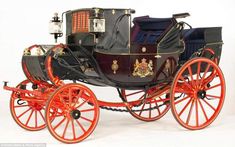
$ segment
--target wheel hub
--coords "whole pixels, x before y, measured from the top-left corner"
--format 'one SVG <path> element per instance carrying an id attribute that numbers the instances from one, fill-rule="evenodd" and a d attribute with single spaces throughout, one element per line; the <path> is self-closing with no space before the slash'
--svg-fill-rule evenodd
<path id="1" fill-rule="evenodd" d="M 81 112 L 78 110 L 72 110 L 71 113 L 72 118 L 75 119 L 79 119 L 81 115 Z"/>
<path id="2" fill-rule="evenodd" d="M 204 99 L 206 96 L 206 91 L 204 90 L 199 90 L 197 93 L 198 98 Z"/>

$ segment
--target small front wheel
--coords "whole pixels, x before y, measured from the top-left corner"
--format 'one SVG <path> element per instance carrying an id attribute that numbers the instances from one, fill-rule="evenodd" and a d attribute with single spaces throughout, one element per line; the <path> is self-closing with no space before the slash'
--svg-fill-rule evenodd
<path id="1" fill-rule="evenodd" d="M 34 95 L 27 93 L 16 92 L 14 91 L 11 96 L 10 103 L 10 108 L 11 114 L 16 123 L 21 127 L 27 130 L 32 131 L 38 131 L 43 129 L 46 127 L 44 114 L 45 108 L 45 107 L 44 103 L 35 100 L 39 99 Z M 42 85 L 38 85 L 33 89 L 31 88 L 35 85 L 28 80 L 24 80 L 16 86 L 16 88 L 23 89 L 26 91 L 29 90 L 29 91 L 33 90 L 37 91 L 38 90 L 45 87 L 42 87 Z M 26 97 L 29 100 L 25 100 Z"/>
<path id="2" fill-rule="evenodd" d="M 76 84 L 67 84 L 60 87 L 53 93 L 47 104 L 46 109 L 46 123 L 51 134 L 58 140 L 65 143 L 76 143 L 81 141 L 85 139 L 92 133 L 96 126 L 99 118 L 99 108 L 97 100 L 93 92 L 88 88 L 80 84 Z M 55 117 L 53 121 L 50 120 L 50 114 L 51 116 L 50 110 L 56 108 L 57 108 L 57 113 L 56 111 L 54 115 Z"/>

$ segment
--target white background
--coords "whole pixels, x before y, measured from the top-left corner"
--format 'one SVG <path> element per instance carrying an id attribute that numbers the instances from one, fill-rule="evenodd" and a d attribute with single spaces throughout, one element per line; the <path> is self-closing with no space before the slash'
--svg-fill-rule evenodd
<path id="1" fill-rule="evenodd" d="M 133 16 L 149 15 L 153 17 L 170 17 L 173 13 L 189 12 L 192 16 L 184 20 L 194 27 L 223 26 L 223 39 L 224 43 L 220 66 L 225 74 L 227 90 L 225 103 L 221 113 L 214 123 L 209 127 L 203 130 L 197 131 L 189 131 L 182 128 L 177 124 L 170 112 L 163 118 L 157 122 L 147 123 L 136 120 L 127 114 L 101 111 L 101 117 L 98 126 L 92 135 L 87 139 L 81 143 L 72 146 L 160 146 L 182 146 L 235 146 L 235 89 L 235 30 L 234 26 L 235 22 L 235 5 L 233 0 L 171 0 L 164 0 L 160 1 L 156 0 L 146 0 L 142 1 L 132 0 L 76 0 L 44 0 L 32 1 L 20 0 L 16 1 L 10 0 L 0 2 L 0 81 L 10 81 L 10 85 L 15 85 L 25 78 L 21 69 L 21 58 L 23 49 L 33 44 L 50 44 L 54 43 L 53 37 L 48 34 L 48 23 L 54 12 L 59 12 L 60 14 L 64 11 L 80 8 L 98 7 L 111 8 L 132 8 L 136 10 L 136 14 Z M 0 93 L 0 143 L 5 143 L 9 142 L 14 143 L 25 143 L 30 142 L 37 143 L 47 143 L 48 146 L 64 146 L 53 138 L 46 129 L 40 132 L 29 132 L 22 129 L 16 125 L 10 115 L 9 102 L 10 93 L 3 90 L 1 84 Z M 111 99 L 118 99 L 112 88 L 93 88 L 97 97 L 105 97 Z M 63 38 L 58 41 L 64 43 Z"/>

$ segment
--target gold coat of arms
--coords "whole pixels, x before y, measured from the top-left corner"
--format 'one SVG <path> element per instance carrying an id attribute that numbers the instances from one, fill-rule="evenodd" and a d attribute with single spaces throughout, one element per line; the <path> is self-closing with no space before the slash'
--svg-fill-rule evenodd
<path id="1" fill-rule="evenodd" d="M 137 58 L 136 61 L 134 65 L 134 70 L 132 74 L 134 76 L 138 76 L 142 78 L 148 76 L 153 75 L 153 61 L 151 60 L 150 59 L 148 64 L 147 61 L 145 58 L 141 59 L 141 64 Z"/>

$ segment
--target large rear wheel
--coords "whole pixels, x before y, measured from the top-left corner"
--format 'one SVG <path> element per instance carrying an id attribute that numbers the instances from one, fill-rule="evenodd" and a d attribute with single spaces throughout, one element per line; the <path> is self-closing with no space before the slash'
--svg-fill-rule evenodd
<path id="1" fill-rule="evenodd" d="M 215 62 L 211 60 L 204 58 L 193 58 L 187 62 L 180 68 L 175 77 L 172 84 L 171 90 L 171 94 L 170 98 L 171 100 L 171 109 L 173 114 L 175 118 L 179 123 L 179 124 L 188 129 L 193 130 L 203 129 L 209 125 L 215 120 L 219 113 L 223 105 L 224 100 L 225 96 L 225 81 L 221 70 Z"/>

